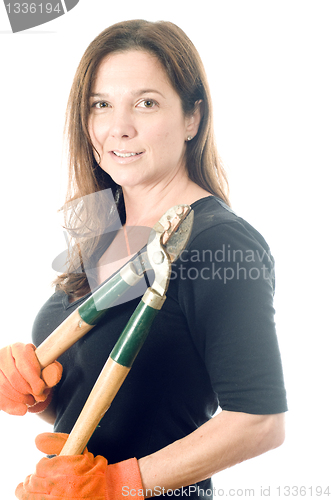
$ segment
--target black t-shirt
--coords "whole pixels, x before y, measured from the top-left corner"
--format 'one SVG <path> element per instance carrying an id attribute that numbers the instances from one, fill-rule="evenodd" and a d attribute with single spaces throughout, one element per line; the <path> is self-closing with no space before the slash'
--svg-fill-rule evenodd
<path id="1" fill-rule="evenodd" d="M 287 405 L 280 357 L 275 329 L 273 301 L 274 287 L 274 263 L 267 243 L 255 229 L 231 211 L 218 199 L 212 196 L 193 203 L 194 226 L 187 248 L 173 267 L 166 301 L 154 321 L 148 337 L 122 387 L 88 443 L 89 452 L 106 457 L 111 464 L 133 457 L 140 458 L 150 454 L 187 435 L 212 417 L 219 405 L 224 410 L 258 414 L 272 414 L 287 411 Z M 140 300 L 138 297 L 112 307 L 97 326 L 59 358 L 64 368 L 63 376 L 54 393 L 54 401 L 57 415 L 54 430 L 58 432 L 70 432 L 111 350 Z M 36 318 L 33 329 L 33 342 L 38 346 L 86 297 L 70 304 L 64 292 L 56 292 L 44 305 Z M 198 498 L 204 489 L 212 488 L 208 479 L 190 490 L 190 498 Z"/>

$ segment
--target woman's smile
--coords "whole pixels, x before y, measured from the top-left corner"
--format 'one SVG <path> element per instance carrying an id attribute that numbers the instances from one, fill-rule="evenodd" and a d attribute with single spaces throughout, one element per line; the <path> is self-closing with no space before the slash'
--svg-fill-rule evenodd
<path id="1" fill-rule="evenodd" d="M 120 164 L 126 164 L 141 159 L 144 154 L 144 151 L 138 152 L 132 152 L 124 150 L 123 151 L 115 150 L 114 150 L 109 152 L 109 153 L 114 161 Z"/>

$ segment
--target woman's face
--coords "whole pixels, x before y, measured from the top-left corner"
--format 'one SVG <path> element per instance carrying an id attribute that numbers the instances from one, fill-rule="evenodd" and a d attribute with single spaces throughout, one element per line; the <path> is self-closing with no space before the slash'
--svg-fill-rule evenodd
<path id="1" fill-rule="evenodd" d="M 120 53 L 115 53 L 106 57 L 100 65 L 90 99 L 90 107 L 89 130 L 93 144 L 100 156 L 100 167 L 111 176 L 115 182 L 125 188 L 139 186 L 152 187 L 160 183 L 167 183 L 180 173 L 184 173 L 184 154 L 188 135 L 194 136 L 197 131 L 194 117 L 184 117 L 180 97 L 170 83 L 165 71 L 157 58 L 147 52 L 135 50 Z"/>

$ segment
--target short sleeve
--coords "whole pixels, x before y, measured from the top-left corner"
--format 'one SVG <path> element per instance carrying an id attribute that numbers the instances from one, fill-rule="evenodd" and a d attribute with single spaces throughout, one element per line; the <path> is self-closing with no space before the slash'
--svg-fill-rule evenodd
<path id="1" fill-rule="evenodd" d="M 225 410 L 258 414 L 267 414 L 280 413 L 287 410 L 286 396 L 280 355 L 275 327 L 273 299 L 274 293 L 274 260 L 264 239 L 248 224 L 239 218 L 204 229 L 196 235 L 174 269 L 178 282 L 179 303 L 186 317 L 193 340 L 205 363 L 213 389 L 217 394 L 221 408 Z"/>

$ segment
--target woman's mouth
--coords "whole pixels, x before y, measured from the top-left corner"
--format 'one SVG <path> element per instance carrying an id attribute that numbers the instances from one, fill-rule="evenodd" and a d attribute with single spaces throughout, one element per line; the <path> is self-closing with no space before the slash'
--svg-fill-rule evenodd
<path id="1" fill-rule="evenodd" d="M 126 158 L 128 157 L 137 155 L 142 154 L 141 152 L 139 153 L 130 152 L 126 153 L 122 153 L 117 151 L 113 151 L 113 153 L 117 156 L 122 158 Z"/>
<path id="2" fill-rule="evenodd" d="M 130 162 L 140 158 L 144 153 L 144 151 L 140 152 L 136 152 L 121 150 L 112 150 L 114 151 L 110 151 L 110 153 L 114 160 L 118 162 L 123 163 Z"/>

